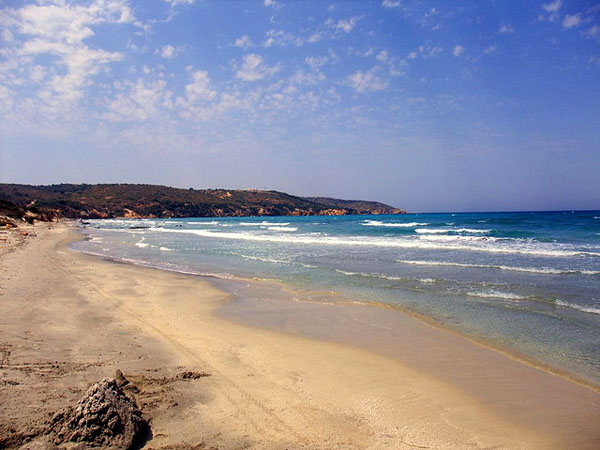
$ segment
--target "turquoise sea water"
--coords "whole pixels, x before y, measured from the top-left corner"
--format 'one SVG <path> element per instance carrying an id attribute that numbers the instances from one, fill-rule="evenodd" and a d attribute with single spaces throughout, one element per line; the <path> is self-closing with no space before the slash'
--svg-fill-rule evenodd
<path id="1" fill-rule="evenodd" d="M 334 295 L 341 299 L 393 304 L 429 317 L 446 326 L 494 345 L 568 372 L 600 385 L 600 211 L 570 212 L 418 214 L 390 216 L 289 217 L 128 220 L 96 220 L 83 228 L 89 239 L 74 244 L 75 249 L 124 261 L 170 270 L 228 278 L 260 278 L 282 281 L 302 295 L 317 301 Z"/>

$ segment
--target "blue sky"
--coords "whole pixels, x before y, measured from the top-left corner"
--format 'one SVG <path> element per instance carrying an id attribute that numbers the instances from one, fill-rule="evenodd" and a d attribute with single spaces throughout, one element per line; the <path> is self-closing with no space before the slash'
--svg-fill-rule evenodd
<path id="1" fill-rule="evenodd" d="M 300 195 L 316 195 L 379 200 L 413 211 L 565 209 L 600 209 L 600 2 L 563 0 L 529 1 L 285 1 L 117 0 L 20 2 L 0 0 L 0 181 L 39 184 L 66 182 L 117 182 L 154 183 L 176 186 L 277 189 Z"/>

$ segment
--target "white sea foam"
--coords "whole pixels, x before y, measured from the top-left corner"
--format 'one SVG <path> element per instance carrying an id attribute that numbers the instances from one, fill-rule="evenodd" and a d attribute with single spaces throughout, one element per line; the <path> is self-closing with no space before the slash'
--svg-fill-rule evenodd
<path id="1" fill-rule="evenodd" d="M 517 294 L 509 292 L 504 292 L 491 289 L 486 291 L 472 291 L 466 293 L 467 296 L 483 298 L 500 298 L 508 300 L 524 300 L 528 298 Z"/>
<path id="2" fill-rule="evenodd" d="M 406 278 L 387 275 L 383 274 L 373 273 L 366 273 L 346 271 L 339 269 L 334 269 L 339 273 L 349 276 L 358 276 L 368 278 L 375 278 L 396 281 L 406 280 Z"/>
<path id="3" fill-rule="evenodd" d="M 584 312 L 596 314 L 600 314 L 600 308 L 596 307 L 581 305 L 576 304 L 569 302 L 563 301 L 559 299 L 556 299 L 555 303 L 559 306 L 566 307 Z"/>
<path id="4" fill-rule="evenodd" d="M 483 236 L 463 236 L 438 234 L 430 235 L 423 235 L 423 234 L 417 237 L 422 240 L 449 241 L 466 241 L 493 242 L 499 239 L 498 238 Z"/>
<path id="5" fill-rule="evenodd" d="M 364 226 L 377 227 L 401 227 L 408 228 L 418 226 L 424 226 L 429 224 L 427 223 L 412 222 L 406 223 L 391 223 L 374 220 L 366 220 L 360 224 Z"/>
<path id="6" fill-rule="evenodd" d="M 270 226 L 266 228 L 271 231 L 289 232 L 293 232 L 298 230 L 298 228 L 296 227 L 276 226 Z"/>
<path id="7" fill-rule="evenodd" d="M 261 257 L 254 256 L 241 254 L 237 253 L 233 253 L 236 255 L 241 257 L 245 259 L 258 261 L 271 263 L 276 264 L 288 264 L 291 262 L 290 261 L 274 259 L 273 258 Z"/>
<path id="8" fill-rule="evenodd" d="M 242 226 L 285 226 L 290 225 L 290 222 L 275 222 L 264 221 L 260 222 L 240 222 L 239 225 Z"/>
<path id="9" fill-rule="evenodd" d="M 421 234 L 443 234 L 452 232 L 457 233 L 485 234 L 490 232 L 493 230 L 477 229 L 464 228 L 454 229 L 450 228 L 446 229 L 422 228 L 417 228 L 414 232 Z"/>
<path id="10" fill-rule="evenodd" d="M 185 223 L 187 224 L 196 225 L 217 225 L 220 224 L 216 221 L 201 222 L 195 221 L 189 221 Z"/>
<path id="11" fill-rule="evenodd" d="M 564 270 L 545 267 L 533 268 L 535 267 L 524 267 L 500 265 L 492 265 L 476 264 L 460 263 L 440 261 L 428 261 L 406 260 L 396 260 L 396 262 L 404 264 L 430 266 L 445 266 L 471 268 L 493 269 L 510 271 L 543 274 L 572 274 L 595 275 L 600 275 L 600 271 L 586 270 Z"/>
<path id="12" fill-rule="evenodd" d="M 137 242 L 135 245 L 135 246 L 140 248 L 144 248 L 149 246 L 149 244 L 142 242 Z"/>
<path id="13" fill-rule="evenodd" d="M 514 254 L 523 254 L 543 256 L 565 257 L 574 256 L 600 256 L 600 253 L 576 250 L 569 246 L 561 246 L 527 242 L 519 243 L 488 245 L 493 243 L 492 238 L 469 238 L 473 239 L 486 239 L 486 242 L 473 242 L 462 236 L 446 236 L 454 238 L 462 238 L 464 242 L 436 242 L 429 240 L 423 240 L 411 238 L 385 238 L 358 236 L 341 238 L 326 236 L 319 237 L 303 234 L 290 236 L 257 234 L 250 232 L 224 232 L 208 230 L 196 230 L 152 228 L 151 231 L 160 232 L 192 234 L 203 237 L 265 242 L 338 246 L 372 247 L 439 250 L 451 250 Z"/>
<path id="14" fill-rule="evenodd" d="M 434 229 L 418 228 L 414 230 L 417 233 L 422 234 L 426 233 L 429 234 L 438 234 L 447 233 L 453 231 L 450 229 Z"/>
<path id="15" fill-rule="evenodd" d="M 172 249 L 164 246 L 160 246 L 159 249 L 159 250 L 164 251 L 170 252 L 171 251 L 175 251 Z"/>

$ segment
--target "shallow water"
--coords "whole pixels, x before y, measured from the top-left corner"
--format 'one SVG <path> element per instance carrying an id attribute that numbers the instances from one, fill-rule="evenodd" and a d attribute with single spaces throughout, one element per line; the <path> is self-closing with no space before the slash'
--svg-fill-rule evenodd
<path id="1" fill-rule="evenodd" d="M 396 216 L 295 217 L 141 220 L 96 220 L 84 229 L 90 239 L 74 244 L 75 249 L 121 260 L 170 270 L 228 278 L 261 278 L 280 281 L 295 291 L 293 295 L 324 302 L 332 298 L 394 304 L 431 318 L 445 326 L 548 365 L 564 370 L 600 385 L 600 212 L 535 212 L 528 213 L 411 214 Z"/>

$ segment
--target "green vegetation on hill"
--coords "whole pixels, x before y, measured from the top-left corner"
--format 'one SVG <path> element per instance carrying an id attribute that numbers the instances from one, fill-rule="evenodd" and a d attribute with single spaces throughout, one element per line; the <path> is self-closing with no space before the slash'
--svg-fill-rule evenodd
<path id="1" fill-rule="evenodd" d="M 37 213 L 37 220 L 49 220 L 58 217 L 91 219 L 123 217 L 154 218 L 250 216 L 385 214 L 399 214 L 405 211 L 377 202 L 343 200 L 316 197 L 312 198 L 299 197 L 276 191 L 208 189 L 204 190 L 182 189 L 156 185 L 128 184 L 110 184 L 88 185 L 63 184 L 43 186 L 8 184 L 0 184 L 0 199 L 4 201 L 6 211 L 12 211 L 11 218 L 18 214 L 31 217 Z"/>

